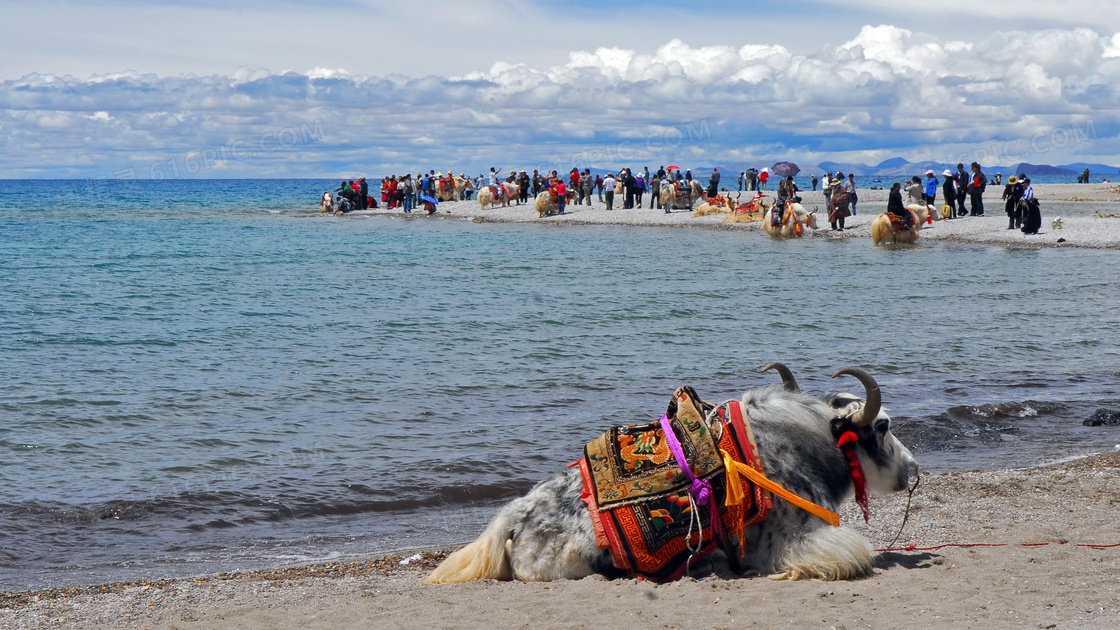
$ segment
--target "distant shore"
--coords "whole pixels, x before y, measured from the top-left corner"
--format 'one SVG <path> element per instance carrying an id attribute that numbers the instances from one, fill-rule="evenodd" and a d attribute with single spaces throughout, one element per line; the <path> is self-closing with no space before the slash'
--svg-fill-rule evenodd
<path id="1" fill-rule="evenodd" d="M 1120 187 L 1116 184 L 1040 184 L 1033 187 L 1040 201 L 1043 223 L 1039 234 L 1027 236 L 1016 230 L 1007 230 L 1008 222 L 1001 198 L 1003 186 L 990 185 L 984 197 L 985 215 L 937 222 L 923 227 L 919 240 L 1030 247 L 1120 248 Z M 468 218 L 477 222 L 512 222 L 566 225 L 614 225 L 688 227 L 760 231 L 760 224 L 722 224 L 725 214 L 694 218 L 686 210 L 676 210 L 669 214 L 650 208 L 650 198 L 645 196 L 642 209 L 621 210 L 621 200 L 616 200 L 616 209 L 610 211 L 593 195 L 592 206 L 569 206 L 566 214 L 539 217 L 530 198 L 528 205 L 482 209 L 477 201 L 440 203 L 436 217 Z M 822 191 L 801 191 L 803 205 L 810 210 L 817 208 L 819 231 L 806 230 L 806 237 L 818 238 L 870 240 L 870 222 L 885 209 L 888 191 L 883 189 L 860 189 L 856 216 L 847 218 L 844 232 L 829 231 L 827 209 Z M 426 217 L 422 211 L 405 216 L 400 208 L 392 209 L 382 208 L 349 213 L 346 218 L 364 216 Z M 1061 230 L 1053 227 L 1052 220 L 1061 216 Z M 745 203 L 752 193 L 743 192 L 741 199 Z M 770 199 L 774 199 L 774 191 L 766 191 Z M 936 207 L 943 205 L 939 194 Z"/>
<path id="2" fill-rule="evenodd" d="M 78 628 L 101 627 L 158 628 L 453 628 L 496 627 L 569 628 L 596 627 L 745 628 L 765 621 L 766 627 L 981 628 L 1002 627 L 1110 629 L 1120 627 L 1120 523 L 1115 517 L 1120 508 L 1120 451 L 1041 468 L 923 475 L 906 526 L 893 549 L 877 555 L 874 574 L 867 579 L 839 582 L 773 582 L 761 577 L 710 576 L 662 585 L 633 580 L 587 579 L 534 584 L 486 581 L 439 587 L 420 586 L 417 581 L 447 553 L 446 549 L 421 552 L 419 559 L 396 556 L 361 561 L 193 578 L 0 595 L 0 628 Z M 866 526 L 853 503 L 844 507 L 843 524 L 862 532 L 875 548 L 889 544 L 903 521 L 907 496 L 871 497 L 872 522 Z"/>

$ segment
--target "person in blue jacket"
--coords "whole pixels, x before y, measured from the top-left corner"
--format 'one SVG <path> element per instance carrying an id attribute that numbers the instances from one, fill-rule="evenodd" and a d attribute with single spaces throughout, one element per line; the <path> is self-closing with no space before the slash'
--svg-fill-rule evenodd
<path id="1" fill-rule="evenodd" d="M 925 195 L 927 204 L 934 206 L 939 183 L 933 170 L 927 170 L 925 173 L 926 177 L 925 186 Z"/>

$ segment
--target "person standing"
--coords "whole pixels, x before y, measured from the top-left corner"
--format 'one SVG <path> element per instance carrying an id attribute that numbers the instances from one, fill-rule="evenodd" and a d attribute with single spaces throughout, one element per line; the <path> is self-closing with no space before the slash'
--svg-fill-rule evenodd
<path id="1" fill-rule="evenodd" d="M 603 191 L 604 185 L 604 181 L 601 175 L 596 175 L 595 182 L 595 188 L 597 192 L 598 198 L 601 203 L 604 202 Z"/>
<path id="2" fill-rule="evenodd" d="M 815 174 L 811 176 L 811 189 L 814 193 L 816 191 L 819 181 L 816 175 Z"/>
<path id="3" fill-rule="evenodd" d="M 585 169 L 583 176 L 581 178 L 582 197 L 586 205 L 590 207 L 592 203 L 591 197 L 595 186 L 595 181 L 591 176 L 590 169 Z"/>
<path id="4" fill-rule="evenodd" d="M 822 190 L 826 205 L 827 208 L 830 203 L 831 197 L 835 191 L 835 190 L 832 184 L 833 177 L 831 172 L 829 172 L 824 175 L 822 182 Z"/>
<path id="5" fill-rule="evenodd" d="M 578 169 L 573 168 L 569 173 L 567 185 L 568 185 L 568 190 L 572 193 L 574 202 L 578 205 L 581 201 L 579 198 L 580 192 L 580 185 L 579 187 L 580 175 Z"/>
<path id="6" fill-rule="evenodd" d="M 557 202 L 558 214 L 565 214 L 565 207 L 567 192 L 567 187 L 563 180 L 557 177 L 554 181 L 553 186 L 557 193 Z"/>
<path id="7" fill-rule="evenodd" d="M 646 184 L 642 173 L 640 173 L 635 179 L 634 185 L 635 201 L 635 207 L 640 209 L 642 206 L 642 198 L 646 188 Z"/>
<path id="8" fill-rule="evenodd" d="M 742 192 L 744 188 L 745 178 L 745 171 L 742 171 L 738 177 L 738 192 Z"/>
<path id="9" fill-rule="evenodd" d="M 926 177 L 925 188 L 925 202 L 931 206 L 931 212 L 935 202 L 937 189 L 939 183 L 933 170 L 927 170 L 925 173 Z"/>
<path id="10" fill-rule="evenodd" d="M 945 205 L 949 210 L 949 216 L 944 218 L 954 219 L 957 218 L 957 208 L 956 204 L 957 192 L 957 188 L 956 175 L 951 171 L 947 169 L 943 172 L 944 182 L 942 185 L 942 190 L 945 201 Z"/>
<path id="11" fill-rule="evenodd" d="M 844 185 L 844 191 L 848 194 L 852 216 L 857 215 L 856 205 L 858 201 L 858 195 L 856 191 L 856 187 L 854 181 L 854 174 L 850 173 Z"/>
<path id="12" fill-rule="evenodd" d="M 971 200 L 971 212 L 973 216 L 984 216 L 984 208 L 982 196 L 986 188 L 987 183 L 987 179 L 977 162 L 972 162 L 971 167 L 973 174 L 969 192 Z"/>
<path id="13" fill-rule="evenodd" d="M 654 175 L 649 183 L 651 204 L 649 209 L 660 208 L 660 195 L 661 179 L 655 176 Z"/>
<path id="14" fill-rule="evenodd" d="M 364 210 L 368 208 L 368 187 L 366 177 L 362 176 L 359 180 L 360 184 L 359 185 L 359 207 Z"/>
<path id="15" fill-rule="evenodd" d="M 602 182 L 603 193 L 605 197 L 606 210 L 611 211 L 613 207 L 615 192 L 617 186 L 617 182 L 611 173 L 608 173 L 606 177 Z"/>
<path id="16" fill-rule="evenodd" d="M 963 163 L 958 163 L 956 176 L 957 178 L 957 194 L 956 201 L 958 208 L 958 217 L 968 216 L 968 212 L 965 208 L 965 200 L 968 195 L 968 191 L 970 183 L 970 178 L 967 172 L 964 171 Z"/>
<path id="17" fill-rule="evenodd" d="M 1084 173 L 1083 171 L 1082 177 L 1083 183 L 1087 183 L 1086 184 L 1090 183 L 1090 173 L 1089 168 L 1085 168 Z"/>
<path id="18" fill-rule="evenodd" d="M 718 194 L 720 178 L 720 174 L 717 167 L 713 167 L 713 172 L 709 180 L 708 193 L 708 198 L 715 198 Z"/>
<path id="19" fill-rule="evenodd" d="M 404 213 L 411 213 L 414 203 L 415 197 L 415 193 L 411 175 L 406 173 L 401 183 L 403 196 L 403 209 Z"/>
<path id="20" fill-rule="evenodd" d="M 624 191 L 624 209 L 633 209 L 634 205 L 634 201 L 636 180 L 631 173 L 630 169 L 626 167 L 623 171 L 621 176 L 622 180 L 622 184 Z"/>
<path id="21" fill-rule="evenodd" d="M 531 182 L 527 174 L 524 169 L 521 169 L 518 177 L 519 199 L 519 203 L 527 203 Z"/>
<path id="22" fill-rule="evenodd" d="M 830 185 L 834 191 L 830 198 L 829 209 L 829 220 L 832 230 L 837 231 L 843 231 L 846 217 L 850 216 L 848 193 L 846 192 L 840 179 L 836 178 L 831 180 Z"/>
<path id="23" fill-rule="evenodd" d="M 766 190 L 769 177 L 769 173 L 768 168 L 763 168 L 759 176 L 759 190 Z"/>
<path id="24" fill-rule="evenodd" d="M 1005 212 L 1008 216 L 1009 220 L 1008 230 L 1022 228 L 1022 209 L 1020 203 L 1024 193 L 1024 188 L 1015 175 L 1010 175 L 1003 191 L 1002 198 L 1005 202 Z"/>
<path id="25" fill-rule="evenodd" d="M 1021 231 L 1025 234 L 1038 234 L 1041 224 L 1041 215 L 1038 200 L 1035 198 L 1029 177 L 1022 180 L 1023 191 L 1020 203 L 1022 207 L 1022 224 Z"/>

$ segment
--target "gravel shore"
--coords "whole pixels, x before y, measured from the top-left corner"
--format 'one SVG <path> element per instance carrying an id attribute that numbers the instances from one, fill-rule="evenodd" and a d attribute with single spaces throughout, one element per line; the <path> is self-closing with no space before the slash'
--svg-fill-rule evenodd
<path id="1" fill-rule="evenodd" d="M 486 581 L 439 587 L 419 586 L 418 581 L 448 550 L 427 551 L 406 564 L 397 556 L 350 563 L 16 594 L 0 596 L 0 628 L 464 628 L 487 627 L 548 628 L 620 627 L 713 628 L 1091 628 L 1120 628 L 1120 523 L 1120 451 L 1042 468 L 924 475 L 911 503 L 909 520 L 892 550 L 879 553 L 872 577 L 846 582 L 773 582 L 760 577 L 709 576 L 662 585 L 633 580 L 607 581 L 601 578 L 533 584 Z M 872 497 L 872 523 L 864 524 L 855 505 L 845 506 L 843 523 L 864 533 L 876 549 L 888 546 L 903 521 L 907 496 Z"/>
<path id="2" fill-rule="evenodd" d="M 990 186 L 985 196 L 986 216 L 961 218 L 923 226 L 919 240 L 1030 247 L 1120 248 L 1120 190 L 1115 184 L 1045 184 L 1035 186 L 1036 196 L 1040 199 L 1043 222 L 1040 234 L 1027 236 L 1016 230 L 1007 230 L 1008 222 L 1000 196 L 1003 187 Z M 691 227 L 758 232 L 757 237 L 763 237 L 759 223 L 729 224 L 722 222 L 726 215 L 713 215 L 693 218 L 691 212 L 679 209 L 669 214 L 650 208 L 648 195 L 642 208 L 607 211 L 595 196 L 591 206 L 570 206 L 564 215 L 554 215 L 541 218 L 533 208 L 532 200 L 526 205 L 482 209 L 477 201 L 441 203 L 437 214 L 429 217 L 421 212 L 406 215 L 398 209 L 383 209 L 353 212 L 343 218 L 348 219 L 367 216 L 390 216 L 415 220 L 434 218 L 497 222 L 537 223 L 553 225 L 619 225 L 661 227 Z M 845 231 L 829 231 L 825 201 L 822 192 L 802 192 L 803 204 L 807 209 L 818 209 L 819 230 L 806 230 L 805 237 L 870 241 L 870 222 L 886 208 L 888 190 L 859 190 L 858 214 L 847 219 Z M 1062 217 L 1061 229 L 1053 228 L 1052 219 Z M 742 199 L 746 200 L 750 193 L 743 193 Z"/>

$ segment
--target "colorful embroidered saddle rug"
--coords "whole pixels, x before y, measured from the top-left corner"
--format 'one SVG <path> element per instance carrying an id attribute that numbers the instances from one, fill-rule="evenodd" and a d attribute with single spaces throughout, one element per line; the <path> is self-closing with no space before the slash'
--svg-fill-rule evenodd
<path id="1" fill-rule="evenodd" d="M 676 580 L 686 573 L 690 564 L 721 546 L 736 569 L 743 555 L 745 528 L 765 518 L 771 506 L 770 498 L 751 482 L 742 479 L 746 499 L 737 505 L 726 505 L 727 479 L 722 450 L 735 461 L 763 471 L 755 442 L 738 400 L 717 406 L 701 401 L 692 388 L 684 386 L 676 391 L 666 414 L 695 477 L 710 482 L 718 508 L 721 527 L 713 527 L 709 506 L 689 498 L 690 481 L 675 461 L 660 423 L 615 427 L 586 446 L 583 459 L 578 462 L 584 484 L 583 497 L 593 521 L 598 547 L 609 550 L 615 567 L 635 575 L 658 581 Z"/>

